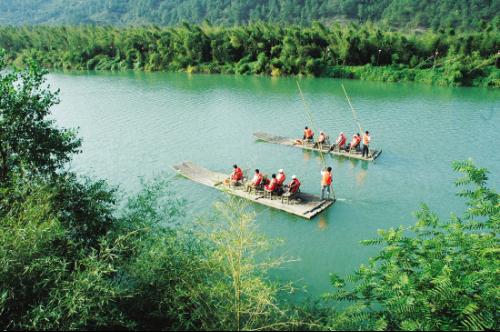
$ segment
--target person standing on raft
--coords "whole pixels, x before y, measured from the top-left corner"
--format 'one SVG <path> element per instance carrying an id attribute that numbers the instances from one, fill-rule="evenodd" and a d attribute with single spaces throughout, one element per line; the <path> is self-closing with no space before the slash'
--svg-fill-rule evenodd
<path id="1" fill-rule="evenodd" d="M 332 169 L 333 168 L 329 167 L 324 170 L 321 173 L 322 178 L 321 183 L 322 189 L 321 196 L 321 200 L 324 200 L 325 192 L 326 191 L 328 195 L 327 199 L 330 199 L 330 196 L 332 184 Z"/>
<path id="2" fill-rule="evenodd" d="M 366 154 L 366 158 L 370 157 L 369 156 L 369 146 L 371 139 L 371 138 L 368 131 L 366 131 L 363 137 L 363 144 L 362 157 L 365 157 L 365 153 Z"/>

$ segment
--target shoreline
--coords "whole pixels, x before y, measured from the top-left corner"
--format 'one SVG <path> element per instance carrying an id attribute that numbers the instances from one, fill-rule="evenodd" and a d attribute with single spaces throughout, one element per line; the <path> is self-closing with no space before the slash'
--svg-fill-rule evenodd
<path id="1" fill-rule="evenodd" d="M 95 69 L 81 68 L 81 66 L 75 66 L 63 68 L 54 66 L 47 66 L 45 63 L 44 68 L 54 73 L 63 72 L 111 72 L 115 73 L 124 72 L 153 73 L 180 73 L 189 74 L 243 76 L 252 77 L 287 78 L 299 78 L 340 79 L 366 81 L 388 83 L 414 83 L 428 86 L 447 87 L 480 88 L 491 90 L 495 90 L 500 88 L 500 70 L 494 68 L 489 76 L 497 75 L 488 83 L 488 77 L 477 78 L 471 81 L 471 84 L 451 84 L 444 79 L 443 70 L 435 69 L 416 69 L 404 67 L 396 69 L 391 66 L 381 66 L 375 67 L 370 65 L 358 66 L 341 66 L 329 68 L 329 72 L 318 76 L 302 74 L 290 75 L 273 75 L 265 74 L 237 73 L 232 70 L 224 70 L 220 67 L 211 71 L 204 65 L 177 70 L 167 69 L 154 70 L 134 69 L 122 68 L 124 69 Z"/>

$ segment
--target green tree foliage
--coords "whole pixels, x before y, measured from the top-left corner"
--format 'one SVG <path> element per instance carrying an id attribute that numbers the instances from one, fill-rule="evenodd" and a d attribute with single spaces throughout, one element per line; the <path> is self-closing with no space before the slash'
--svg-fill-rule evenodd
<path id="1" fill-rule="evenodd" d="M 53 174 L 63 165 L 70 160 L 73 153 L 77 152 L 80 145 L 80 140 L 76 138 L 74 131 L 56 128 L 55 120 L 49 119 L 50 108 L 58 102 L 57 94 L 45 89 L 44 70 L 34 63 L 29 63 L 29 68 L 24 71 L 6 71 L 3 53 L 0 49 L 0 177 L 0 181 L 6 181 L 12 171 L 20 171 L 41 174 Z"/>
<path id="2" fill-rule="evenodd" d="M 350 0 L 134 0 L 107 1 L 95 0 L 88 0 L 69 3 L 62 0 L 5 0 L 0 3 L 0 24 L 18 25 L 31 24 L 73 24 L 124 25 L 175 25 L 185 22 L 200 24 L 207 20 L 218 25 L 235 25 L 259 22 L 296 24 L 307 25 L 316 20 L 326 23 L 334 21 L 381 22 L 390 26 L 406 28 L 429 28 L 436 29 L 443 28 L 478 29 L 485 23 L 499 18 L 500 6 L 497 1 L 485 0 L 443 0 L 439 1 L 425 0 L 384 0 L 372 1 Z"/>
<path id="3" fill-rule="evenodd" d="M 130 199 L 122 216 L 113 220 L 113 230 L 103 235 L 96 235 L 97 246 L 74 241 L 71 227 L 61 222 L 59 217 L 58 200 L 53 188 L 43 182 L 24 184 L 30 189 L 15 194 L 19 197 L 0 218 L 0 322 L 7 329 L 43 329 L 66 330 L 96 329 L 209 330 L 234 330 L 295 326 L 296 320 L 278 301 L 277 293 L 287 289 L 267 280 L 267 270 L 283 263 L 283 259 L 274 259 L 264 262 L 256 259 L 271 249 L 269 242 L 254 231 L 253 216 L 240 201 L 231 200 L 217 206 L 218 213 L 194 231 L 176 224 L 182 213 L 183 201 L 178 200 L 168 188 L 168 182 L 158 181 L 146 186 L 138 195 Z M 101 211 L 103 203 L 95 199 L 96 211 Z M 220 223 L 216 227 L 208 226 L 215 220 Z"/>
<path id="4" fill-rule="evenodd" d="M 229 28 L 217 28 L 209 25 L 193 26 L 186 23 L 180 28 L 166 28 L 150 27 L 121 29 L 110 27 L 74 27 L 0 28 L 0 46 L 6 49 L 9 62 L 20 65 L 35 59 L 47 67 L 62 69 L 145 70 L 164 70 L 213 73 L 279 75 L 306 75 L 392 81 L 414 81 L 442 85 L 463 85 L 500 86 L 499 71 L 496 67 L 500 45 L 500 33 L 490 25 L 480 32 L 407 34 L 400 32 L 387 32 L 371 24 L 326 27 L 318 22 L 307 28 L 295 26 L 282 27 L 277 25 L 258 24 Z"/>
<path id="5" fill-rule="evenodd" d="M 499 326 L 498 314 L 499 284 L 498 271 L 500 264 L 498 254 L 499 250 L 498 233 L 500 225 L 500 209 L 498 192 L 486 186 L 487 170 L 475 167 L 470 161 L 453 163 L 454 169 L 465 175 L 457 181 L 457 185 L 466 187 L 457 194 L 467 200 L 468 209 L 462 217 L 453 215 L 449 221 L 443 222 L 425 206 L 417 214 L 418 221 L 415 226 L 408 228 L 399 227 L 379 232 L 380 238 L 363 242 L 368 245 L 382 246 L 380 253 L 371 260 L 369 266 L 362 266 L 348 280 L 354 283 L 354 287 L 345 287 L 345 281 L 333 274 L 331 281 L 338 291 L 331 296 L 335 299 L 355 302 L 353 318 L 361 317 L 373 327 L 380 326 L 390 330 L 498 330 Z"/>
<path id="6" fill-rule="evenodd" d="M 124 268 L 127 296 L 121 306 L 136 327 L 157 330 L 173 329 L 178 330 L 245 330 L 276 326 L 284 328 L 295 325 L 297 321 L 287 314 L 287 309 L 280 306 L 277 295 L 288 288 L 268 281 L 266 275 L 270 268 L 277 267 L 286 262 L 280 258 L 263 262 L 256 259 L 271 249 L 270 242 L 256 233 L 253 224 L 253 214 L 247 211 L 246 204 L 240 200 L 229 199 L 216 205 L 216 212 L 208 218 L 197 221 L 194 230 L 172 225 L 179 215 L 163 211 L 166 202 L 176 206 L 175 199 L 165 200 L 165 193 L 169 198 L 172 193 L 157 181 L 146 188 L 144 192 L 129 202 L 129 208 L 125 218 L 127 226 L 132 219 L 139 225 L 148 224 L 147 228 L 138 227 L 135 231 L 132 247 L 135 253 Z M 149 222 L 151 214 L 161 217 L 161 223 L 154 227 Z"/>
<path id="7" fill-rule="evenodd" d="M 222 321 L 227 320 L 229 325 L 225 326 L 233 330 L 274 329 L 278 328 L 283 329 L 295 326 L 298 322 L 292 318 L 284 307 L 280 307 L 276 299 L 279 291 L 286 292 L 291 290 L 290 285 L 280 285 L 276 283 L 266 283 L 266 276 L 269 269 L 277 268 L 290 261 L 283 257 L 271 258 L 268 254 L 277 244 L 257 233 L 254 224 L 255 213 L 248 212 L 248 203 L 237 198 L 230 197 L 224 201 L 215 204 L 215 214 L 209 225 L 202 228 L 202 234 L 208 234 L 209 241 L 215 249 L 210 257 L 219 264 L 220 272 L 227 277 L 227 281 L 221 281 L 215 288 L 220 289 L 229 281 L 229 285 L 221 294 L 222 298 L 230 299 L 230 305 L 219 312 L 218 320 Z M 219 328 L 225 328 L 222 324 Z"/>
<path id="8" fill-rule="evenodd" d="M 8 181 L 0 181 L 0 325 L 7 330 L 276 330 L 284 329 L 379 330 L 469 330 L 498 329 L 498 230 L 500 219 L 499 195 L 487 186 L 487 171 L 476 167 L 470 162 L 455 163 L 453 168 L 465 174 L 456 184 L 465 187 L 458 195 L 467 200 L 467 210 L 463 217 L 452 216 L 449 222 L 443 222 L 425 206 L 417 215 L 418 221 L 414 227 L 380 231 L 380 238 L 364 243 L 382 246 L 380 253 L 351 277 L 352 288 L 337 276 L 331 276 L 332 283 L 338 290 L 331 299 L 355 301 L 353 306 L 337 311 L 327 304 L 290 307 L 278 299 L 291 287 L 270 280 L 268 272 L 286 262 L 284 258 L 270 256 L 275 244 L 256 233 L 253 214 L 239 199 L 230 199 L 216 204 L 212 215 L 185 225 L 184 207 L 186 203 L 170 190 L 170 181 L 158 180 L 144 186 L 144 190 L 129 199 L 124 209 L 117 211 L 115 191 L 102 181 L 82 180 L 62 168 L 69 155 L 64 153 L 47 160 L 49 173 L 32 170 L 34 163 L 30 155 L 19 154 L 16 166 L 9 168 Z M 1 85 L 0 96 L 17 102 L 5 103 L 2 112 L 16 118 L 15 110 L 27 115 L 44 95 L 43 105 L 52 105 L 57 97 L 41 84 L 43 77 L 34 65 L 21 72 L 0 71 L 3 81 L 11 83 Z M 32 127 L 30 122 L 41 123 L 48 109 L 40 116 L 28 116 L 9 125 Z M 232 43 L 234 48 L 240 48 L 248 39 L 235 33 Z M 185 33 L 204 38 L 201 32 L 187 27 Z M 27 83 L 37 87 L 29 93 L 19 93 Z M 51 122 L 52 135 L 63 135 L 66 131 L 56 129 Z M 43 159 L 38 159 L 37 169 L 44 169 Z M 253 50 L 262 59 L 260 45 Z M 14 86 L 10 80 L 11 74 L 18 78 Z M 32 137 L 34 141 L 46 139 L 41 135 Z"/>
<path id="9" fill-rule="evenodd" d="M 48 169 L 50 173 L 34 171 L 31 154 L 16 154 L 18 164 L 9 168 L 8 181 L 0 181 L 0 324 L 5 329 L 60 330 L 135 329 L 170 330 L 258 329 L 267 326 L 289 326 L 288 317 L 279 307 L 277 297 L 279 286 L 266 280 L 266 266 L 257 264 L 256 255 L 267 248 L 263 239 L 256 235 L 252 227 L 252 217 L 238 202 L 219 210 L 225 215 L 232 213 L 232 219 L 222 220 L 223 224 L 208 237 L 180 224 L 184 203 L 169 190 L 169 183 L 161 180 L 145 186 L 144 190 L 131 199 L 123 211 L 117 211 L 115 191 L 103 181 L 82 180 L 62 168 L 71 155 L 67 152 L 53 155 L 47 159 L 37 159 L 36 169 Z M 23 71 L 2 71 L 2 112 L 17 121 L 8 122 L 12 131 L 28 128 L 20 137 L 31 139 L 34 146 L 47 138 L 43 135 L 33 135 L 38 131 L 29 129 L 44 121 L 57 97 L 43 83 L 43 74 L 34 64 Z M 53 137 L 63 136 L 68 132 L 55 128 L 53 122 L 46 122 Z M 241 241 L 255 242 L 259 247 L 241 249 Z M 231 260 L 233 253 L 239 253 L 240 261 Z M 237 293 L 242 294 L 237 302 L 233 295 Z M 239 271 L 238 282 L 234 272 L 235 267 Z M 232 226 L 237 223 L 241 226 L 237 230 Z M 71 142 L 78 142 L 72 134 Z"/>
<path id="10" fill-rule="evenodd" d="M 115 244 L 108 243 L 100 236 L 98 246 L 91 247 L 73 240 L 72 229 L 60 221 L 60 211 L 55 207 L 58 203 L 51 186 L 42 180 L 34 182 L 20 183 L 2 190 L 3 195 L 16 196 L 16 200 L 12 202 L 1 201 L 2 209 L 0 216 L 0 291 L 2 298 L 0 305 L 0 322 L 5 329 L 96 329 L 115 325 L 124 326 L 124 322 L 116 308 L 115 301 L 119 299 L 120 289 L 113 286 L 113 277 L 116 272 L 113 267 L 116 256 Z"/>

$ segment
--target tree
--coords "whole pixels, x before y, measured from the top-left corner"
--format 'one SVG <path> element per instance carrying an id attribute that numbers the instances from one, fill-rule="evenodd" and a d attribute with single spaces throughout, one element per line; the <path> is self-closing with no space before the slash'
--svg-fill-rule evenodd
<path id="1" fill-rule="evenodd" d="M 270 269 L 278 267 L 291 260 L 282 257 L 271 258 L 268 253 L 274 246 L 272 242 L 256 232 L 254 223 L 255 214 L 248 211 L 248 204 L 239 198 L 229 197 L 224 201 L 216 203 L 216 219 L 210 222 L 211 227 L 202 229 L 202 234 L 207 234 L 214 249 L 211 253 L 211 258 L 221 272 L 221 278 L 212 287 L 224 291 L 220 294 L 226 299 L 218 310 L 214 310 L 214 314 L 219 313 L 219 319 L 225 321 L 225 325 L 218 327 L 237 331 L 246 330 L 262 330 L 275 329 L 279 327 L 289 328 L 294 326 L 298 323 L 292 319 L 286 309 L 279 305 L 277 298 L 279 291 L 289 291 L 289 285 L 282 285 L 266 282 L 266 275 Z"/>
<path id="2" fill-rule="evenodd" d="M 354 288 L 347 288 L 344 280 L 335 275 L 331 277 L 332 284 L 339 289 L 330 297 L 337 300 L 346 300 L 356 302 L 353 317 L 364 317 L 366 322 L 371 322 L 369 326 L 381 326 L 390 330 L 474 330 L 499 329 L 498 310 L 499 283 L 498 274 L 500 263 L 498 255 L 499 245 L 497 234 L 500 226 L 500 209 L 498 192 L 486 186 L 487 173 L 485 169 L 475 167 L 470 161 L 453 163 L 454 169 L 465 175 L 457 181 L 457 185 L 467 187 L 457 195 L 467 199 L 468 210 L 462 217 L 452 216 L 448 222 L 443 222 L 425 206 L 417 214 L 418 221 L 414 226 L 407 228 L 401 227 L 388 230 L 379 231 L 380 238 L 362 242 L 367 245 L 383 245 L 382 250 L 370 262 L 369 266 L 361 266 L 348 280 L 354 283 Z"/>
<path id="3" fill-rule="evenodd" d="M 95 240 L 98 244 L 90 247 L 84 242 L 75 240 L 70 227 L 61 222 L 61 214 L 56 205 L 61 203 L 54 194 L 53 188 L 44 179 L 16 184 L 1 193 L 0 197 L 7 195 L 14 196 L 15 200 L 8 201 L 4 200 L 0 201 L 0 282 L 0 323 L 4 329 L 28 330 L 83 330 L 103 328 L 113 326 L 122 328 L 127 326 L 117 308 L 116 303 L 121 297 L 121 291 L 114 280 L 117 262 L 121 255 L 119 250 L 124 242 L 121 236 L 107 240 L 97 235 Z M 91 207 L 99 211 L 99 202 L 95 201 Z"/>
<path id="4" fill-rule="evenodd" d="M 6 68 L 4 52 L 0 51 L 0 175 L 0 181 L 6 181 L 12 172 L 18 170 L 23 172 L 50 175 L 55 173 L 63 165 L 71 159 L 72 154 L 77 153 L 82 141 L 75 136 L 75 131 L 57 128 L 54 120 L 48 118 L 51 112 L 50 108 L 58 102 L 58 92 L 51 92 L 46 86 L 45 78 L 46 70 L 41 69 L 36 63 L 31 62 L 25 70 L 20 71 L 15 69 L 11 70 Z"/>

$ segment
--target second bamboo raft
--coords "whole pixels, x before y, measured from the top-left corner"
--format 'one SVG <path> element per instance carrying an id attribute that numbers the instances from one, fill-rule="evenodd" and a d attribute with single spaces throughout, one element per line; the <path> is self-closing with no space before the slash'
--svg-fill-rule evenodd
<path id="1" fill-rule="evenodd" d="M 289 137 L 278 136 L 263 132 L 258 132 L 253 135 L 259 140 L 264 141 L 270 143 L 290 146 L 308 150 L 316 151 L 324 153 L 331 153 L 331 154 L 348 158 L 363 160 L 368 161 L 373 161 L 382 154 L 382 150 L 370 149 L 368 159 L 362 156 L 361 152 L 355 151 L 347 152 L 343 150 L 334 150 L 330 151 L 330 145 L 324 144 L 317 148 L 314 147 L 313 143 L 304 142 L 303 144 L 297 143 L 297 139 L 287 138 Z"/>

